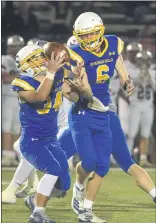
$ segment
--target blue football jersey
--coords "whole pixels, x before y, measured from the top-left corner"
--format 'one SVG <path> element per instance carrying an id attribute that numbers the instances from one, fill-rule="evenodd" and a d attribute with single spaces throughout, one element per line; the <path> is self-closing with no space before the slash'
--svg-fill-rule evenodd
<path id="1" fill-rule="evenodd" d="M 30 136 L 31 137 L 41 138 L 46 137 L 50 137 L 57 134 L 58 131 L 57 126 L 57 118 L 58 110 L 62 102 L 62 91 L 61 93 L 62 87 L 64 73 L 64 69 L 60 69 L 56 74 L 54 80 L 51 92 L 47 99 L 48 100 L 42 101 L 44 102 L 31 103 L 23 101 L 19 98 L 20 110 L 20 115 L 19 113 L 22 131 L 22 134 L 26 134 Z M 31 77 L 27 76 L 22 76 L 14 79 L 11 85 L 12 85 L 12 89 L 17 92 L 22 91 L 26 91 L 37 90 L 40 84 L 40 82 Z"/>
<path id="2" fill-rule="evenodd" d="M 64 66 L 68 69 L 70 69 L 70 66 L 76 66 L 76 61 L 83 61 L 88 76 L 88 80 L 95 98 L 96 96 L 106 107 L 111 102 L 109 90 L 109 82 L 111 77 L 113 76 L 116 63 L 118 57 L 121 53 L 122 52 L 124 43 L 121 39 L 114 35 L 106 35 L 103 37 L 105 45 L 104 50 L 98 53 L 85 51 L 79 45 L 79 44 L 71 46 L 69 50 L 70 56 L 71 58 L 70 63 L 68 63 Z"/>

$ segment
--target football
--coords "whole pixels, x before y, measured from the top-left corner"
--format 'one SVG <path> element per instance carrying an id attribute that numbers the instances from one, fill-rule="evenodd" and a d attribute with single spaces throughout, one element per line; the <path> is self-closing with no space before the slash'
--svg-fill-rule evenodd
<path id="1" fill-rule="evenodd" d="M 69 62 L 70 60 L 70 55 L 67 48 L 62 44 L 61 43 L 53 42 L 47 42 L 49 43 L 45 44 L 43 48 L 44 48 L 44 52 L 47 57 L 50 58 L 51 58 L 51 55 L 53 51 L 54 53 L 54 58 L 56 57 L 58 53 L 65 52 L 65 54 L 63 54 L 64 60 L 63 62 Z"/>

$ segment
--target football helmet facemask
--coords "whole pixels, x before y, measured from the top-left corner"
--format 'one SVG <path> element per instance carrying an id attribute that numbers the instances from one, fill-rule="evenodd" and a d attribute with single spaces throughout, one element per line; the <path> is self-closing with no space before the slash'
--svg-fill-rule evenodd
<path id="1" fill-rule="evenodd" d="M 17 54 L 16 57 L 16 66 L 18 70 L 20 76 L 21 75 L 25 75 L 29 76 L 34 77 L 47 71 L 47 69 L 45 65 L 45 63 L 47 60 L 47 58 L 44 53 L 43 48 L 40 47 L 36 45 L 31 45 L 23 47 Z"/>

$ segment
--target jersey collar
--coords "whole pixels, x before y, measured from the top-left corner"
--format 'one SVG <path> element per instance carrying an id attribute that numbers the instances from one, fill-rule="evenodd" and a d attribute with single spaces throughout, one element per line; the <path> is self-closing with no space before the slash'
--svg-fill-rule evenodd
<path id="1" fill-rule="evenodd" d="M 92 54 L 99 57 L 102 57 L 105 53 L 108 48 L 108 40 L 104 37 L 103 36 L 104 43 L 105 41 L 105 46 L 103 50 L 104 51 L 102 51 L 98 53 L 94 52 L 89 52 Z"/>

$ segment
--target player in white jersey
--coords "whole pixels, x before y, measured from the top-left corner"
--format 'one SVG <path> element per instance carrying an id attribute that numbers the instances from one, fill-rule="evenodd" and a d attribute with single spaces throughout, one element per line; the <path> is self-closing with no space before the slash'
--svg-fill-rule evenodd
<path id="1" fill-rule="evenodd" d="M 142 51 L 142 46 L 141 44 L 136 42 L 131 42 L 133 43 L 128 44 L 126 48 L 126 57 L 128 57 L 124 60 L 124 64 L 128 73 L 130 74 L 135 73 L 136 68 L 136 64 L 135 57 L 137 53 Z M 126 97 L 124 92 L 121 88 L 119 95 L 118 102 L 118 111 L 120 119 L 121 124 L 125 134 L 126 136 L 128 133 L 128 126 L 129 108 L 129 101 L 127 97 Z"/>
<path id="2" fill-rule="evenodd" d="M 63 129 L 67 129 L 68 127 L 68 113 L 71 107 L 71 103 L 72 104 L 69 100 L 64 97 L 63 98 L 63 102 L 60 107 L 59 109 L 58 118 L 58 126 L 60 131 L 61 129 L 61 132 L 59 132 L 59 136 L 63 130 Z"/>
<path id="3" fill-rule="evenodd" d="M 147 161 L 148 148 L 149 144 L 149 139 L 151 132 L 151 126 L 152 128 L 154 110 L 153 107 L 153 99 L 155 87 L 156 87 L 155 82 L 155 71 L 151 69 L 151 62 L 152 56 L 151 52 L 147 51 L 143 51 L 141 52 L 140 52 L 136 55 L 137 69 L 135 69 L 135 72 L 131 72 L 131 78 L 133 79 L 135 86 L 135 91 L 133 95 L 129 98 L 130 103 L 129 107 L 130 111 L 129 116 L 129 121 L 128 142 L 129 146 L 132 151 L 134 144 L 134 140 L 139 130 L 139 126 L 140 128 L 140 137 L 141 135 L 140 144 L 140 166 L 147 167 L 152 165 Z"/>
<path id="4" fill-rule="evenodd" d="M 11 88 L 10 84 L 17 74 L 17 70 L 15 64 L 15 63 L 12 57 L 8 55 L 3 55 L 2 58 L 2 155 L 3 153 L 2 160 L 2 165 L 6 166 L 17 165 L 16 156 L 15 152 L 13 150 L 13 144 L 17 139 L 19 137 L 20 131 L 20 124 L 18 116 L 19 110 L 19 108 L 17 96 L 11 89 Z"/>
<path id="5" fill-rule="evenodd" d="M 15 154 L 13 150 L 13 144 L 17 139 L 19 137 L 20 129 L 20 124 L 18 117 L 18 113 L 19 109 L 18 100 L 15 93 L 11 90 L 10 84 L 15 77 L 17 73 L 17 72 L 14 59 L 17 53 L 24 45 L 24 40 L 21 36 L 17 35 L 14 35 L 7 38 L 7 56 L 2 56 L 2 109 L 2 144 L 3 154 L 2 165 L 7 166 L 13 165 L 17 165 L 18 164 L 16 160 L 15 159 Z"/>
<path id="6" fill-rule="evenodd" d="M 118 101 L 118 96 L 120 88 L 120 81 L 118 75 L 116 71 L 114 71 L 114 74 L 110 81 L 110 90 L 112 102 L 113 104 L 117 105 Z"/>

